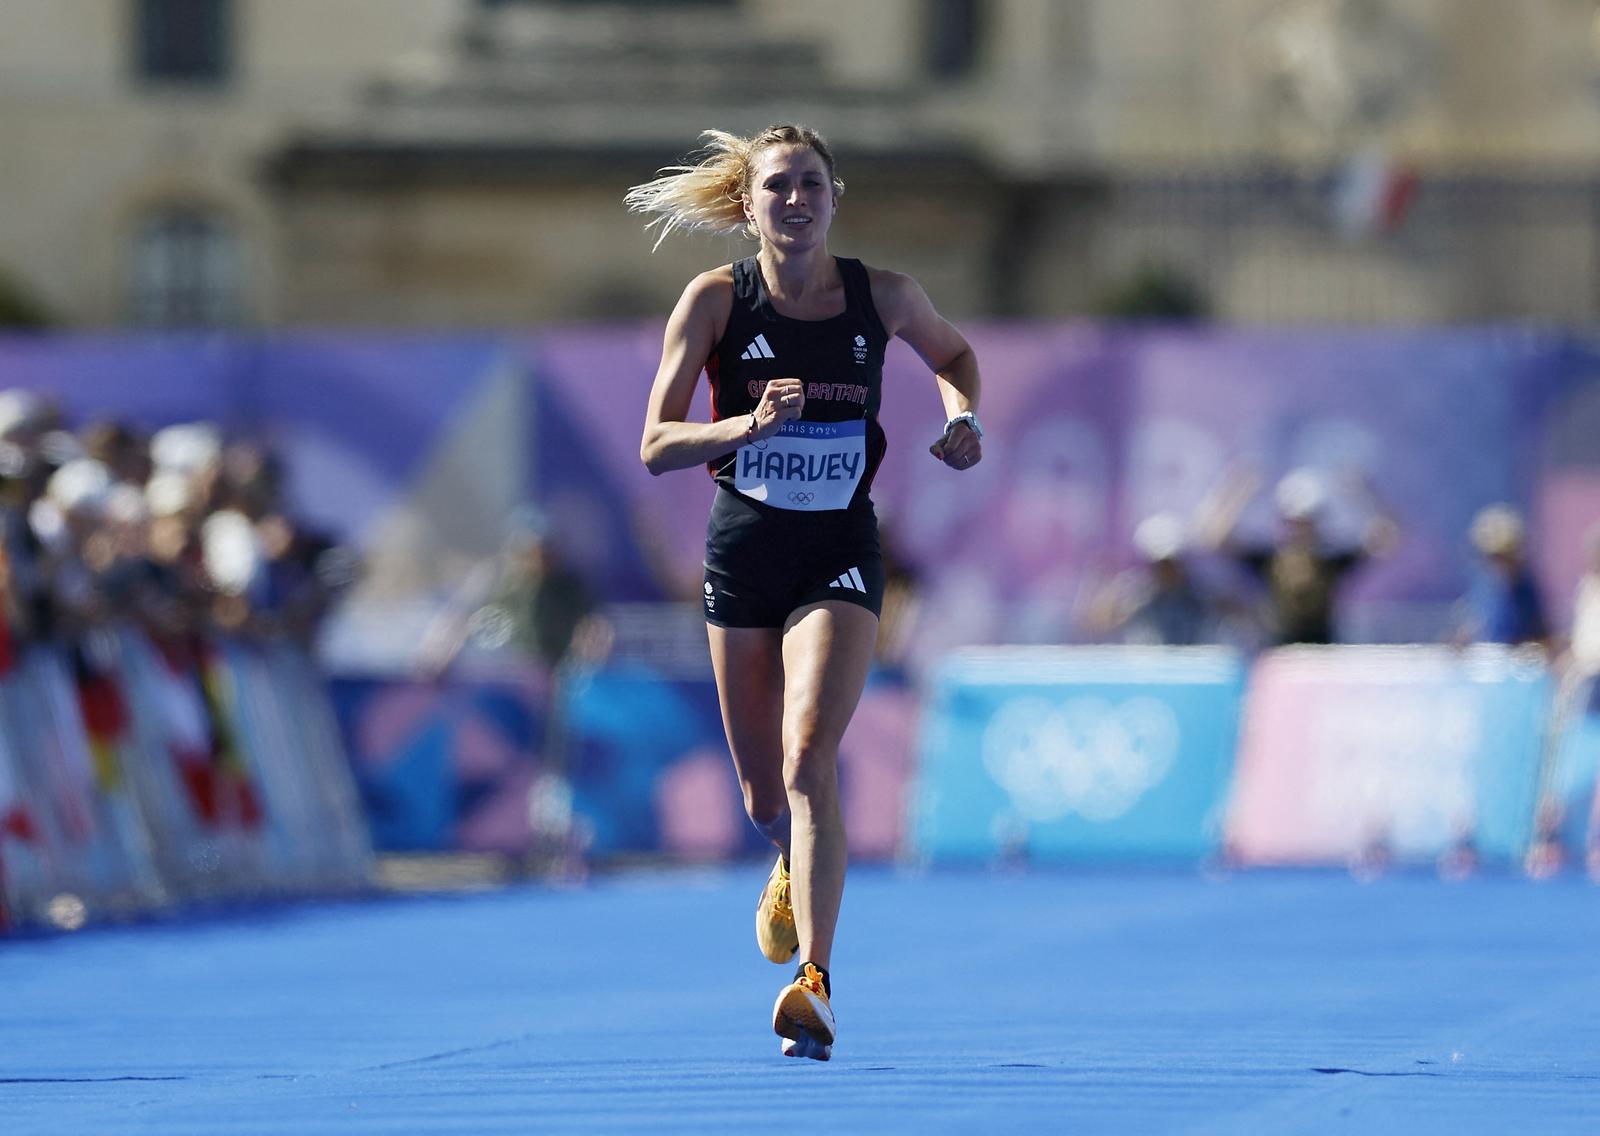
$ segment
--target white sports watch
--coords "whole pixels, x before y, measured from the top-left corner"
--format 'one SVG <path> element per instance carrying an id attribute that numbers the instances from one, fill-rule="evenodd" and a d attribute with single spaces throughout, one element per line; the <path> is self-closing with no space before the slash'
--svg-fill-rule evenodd
<path id="1" fill-rule="evenodd" d="M 947 437 L 953 428 L 960 423 L 966 423 L 980 441 L 984 437 L 984 431 L 975 412 L 967 411 L 956 415 L 948 420 L 945 427 L 945 436 Z"/>

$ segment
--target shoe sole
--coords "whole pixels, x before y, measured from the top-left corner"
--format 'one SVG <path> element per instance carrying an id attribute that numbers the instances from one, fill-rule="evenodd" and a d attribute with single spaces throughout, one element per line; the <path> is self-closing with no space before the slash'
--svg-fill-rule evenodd
<path id="1" fill-rule="evenodd" d="M 819 1061 L 827 1061 L 831 1059 L 831 1046 L 821 1044 L 807 1036 L 802 1039 L 784 1039 L 780 1049 L 785 1057 L 806 1058 Z"/>
<path id="2" fill-rule="evenodd" d="M 774 1032 L 780 1036 L 797 1042 L 807 1040 L 827 1048 L 834 1042 L 836 1029 L 834 1016 L 828 1002 L 795 983 L 784 989 L 780 994 L 774 1006 Z"/>

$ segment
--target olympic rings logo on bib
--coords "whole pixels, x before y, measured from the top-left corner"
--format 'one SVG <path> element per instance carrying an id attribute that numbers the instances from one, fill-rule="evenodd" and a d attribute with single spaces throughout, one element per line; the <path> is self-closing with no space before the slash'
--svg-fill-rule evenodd
<path id="1" fill-rule="evenodd" d="M 770 439 L 738 448 L 735 458 L 735 488 L 744 495 L 772 506 L 800 511 L 838 510 L 848 507 L 865 472 L 865 420 L 841 422 L 787 422 Z"/>

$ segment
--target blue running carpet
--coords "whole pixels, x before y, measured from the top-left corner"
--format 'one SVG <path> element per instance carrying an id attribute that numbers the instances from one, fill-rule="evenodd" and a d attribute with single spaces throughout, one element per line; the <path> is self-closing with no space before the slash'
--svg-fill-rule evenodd
<path id="1" fill-rule="evenodd" d="M 1403 873 L 1363 884 L 1339 873 L 1250 873 L 1214 878 L 1182 873 L 854 871 L 832 974 L 840 1033 L 831 1064 L 784 1059 L 770 1030 L 771 1003 L 791 971 L 764 962 L 753 941 L 753 910 L 768 864 L 723 869 L 634 872 L 571 888 L 525 887 L 480 894 L 342 902 L 0 942 L 0 1132 L 7 1136 L 380 1134 L 898 1132 L 1249 1133 L 1552 1133 L 1600 1131 L 1600 892 L 1576 876 L 1540 883 L 1493 875 L 1454 884 Z"/>

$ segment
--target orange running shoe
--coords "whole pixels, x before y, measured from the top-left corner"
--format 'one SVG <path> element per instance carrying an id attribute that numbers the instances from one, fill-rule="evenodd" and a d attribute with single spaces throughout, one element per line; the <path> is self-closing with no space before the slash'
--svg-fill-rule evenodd
<path id="1" fill-rule="evenodd" d="M 761 894 L 756 914 L 756 935 L 759 947 L 768 960 L 781 964 L 790 961 L 798 951 L 798 936 L 792 907 L 790 877 L 783 858 L 780 854 Z"/>
<path id="2" fill-rule="evenodd" d="M 836 1031 L 835 1019 L 830 1004 L 828 988 L 822 972 L 814 964 L 806 962 L 797 978 L 780 993 L 774 1007 L 774 1032 L 787 1040 L 782 1048 L 785 1055 L 810 1057 L 819 1060 L 829 1060 Z"/>

